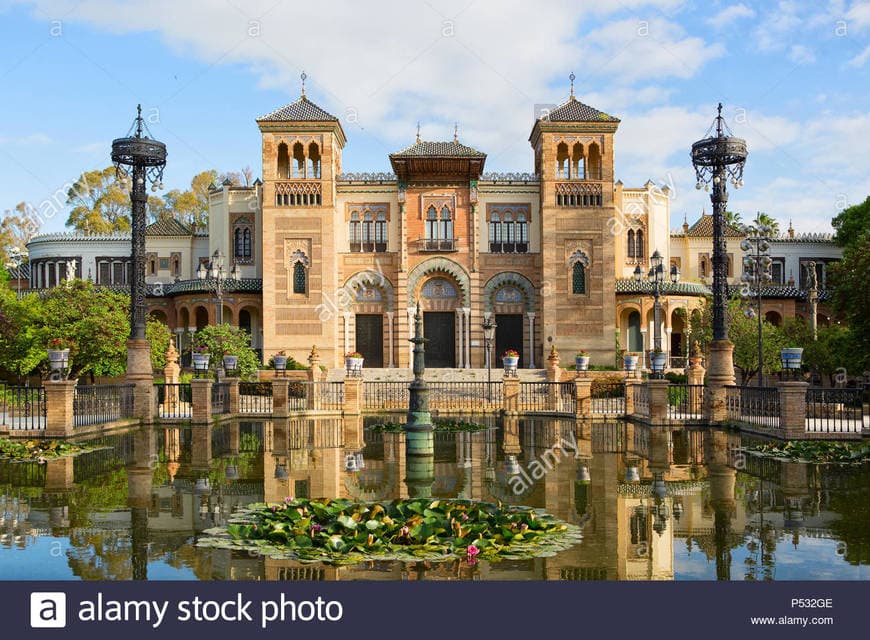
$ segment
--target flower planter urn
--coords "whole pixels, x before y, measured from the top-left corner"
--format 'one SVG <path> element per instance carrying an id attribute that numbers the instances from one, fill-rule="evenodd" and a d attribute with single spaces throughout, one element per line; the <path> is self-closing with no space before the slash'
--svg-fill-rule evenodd
<path id="1" fill-rule="evenodd" d="M 288 356 L 284 355 L 273 355 L 273 361 L 274 367 L 276 371 L 285 371 L 287 364 Z"/>
<path id="2" fill-rule="evenodd" d="M 519 360 L 519 356 L 503 356 L 503 362 L 505 374 L 511 377 L 515 377 L 516 375 Z"/>
<path id="3" fill-rule="evenodd" d="M 636 371 L 638 362 L 638 355 L 625 355 L 623 359 L 624 363 L 624 367 L 626 371 Z"/>
<path id="4" fill-rule="evenodd" d="M 360 357 L 345 357 L 345 366 L 347 375 L 354 377 L 361 376 L 362 367 L 363 369 L 364 358 Z"/>
<path id="5" fill-rule="evenodd" d="M 667 361 L 667 354 L 663 352 L 652 352 L 650 356 L 652 368 L 655 371 L 659 372 L 663 372 L 666 367 Z"/>
<path id="6" fill-rule="evenodd" d="M 575 365 L 577 371 L 587 371 L 589 366 L 590 358 L 589 356 L 575 356 Z"/>
<path id="7" fill-rule="evenodd" d="M 238 367 L 238 356 L 232 355 L 223 355 L 223 366 L 226 371 L 235 371 Z"/>
<path id="8" fill-rule="evenodd" d="M 48 349 L 48 356 L 50 368 L 53 371 L 61 371 L 68 368 L 69 364 L 69 349 Z"/>
<path id="9" fill-rule="evenodd" d="M 195 371 L 202 372 L 208 370 L 210 358 L 210 353 L 192 353 L 192 360 Z"/>

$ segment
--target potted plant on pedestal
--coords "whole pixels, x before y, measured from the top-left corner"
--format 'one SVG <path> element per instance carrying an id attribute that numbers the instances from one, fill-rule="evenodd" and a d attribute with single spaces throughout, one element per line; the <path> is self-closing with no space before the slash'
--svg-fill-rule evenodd
<path id="1" fill-rule="evenodd" d="M 510 377 L 516 377 L 519 358 L 519 353 L 515 350 L 509 349 L 505 351 L 502 357 L 505 374 Z"/>
<path id="2" fill-rule="evenodd" d="M 633 372 L 637 370 L 638 359 L 638 354 L 629 352 L 624 355 L 623 360 L 624 367 L 626 371 Z"/>
<path id="3" fill-rule="evenodd" d="M 64 376 L 69 371 L 70 365 L 70 352 L 74 345 L 73 341 L 65 338 L 53 338 L 48 342 L 47 349 L 50 369 L 54 373 L 56 372 Z"/>
<path id="4" fill-rule="evenodd" d="M 273 363 L 275 371 L 286 371 L 287 364 L 288 358 L 285 351 L 281 350 L 273 356 Z"/>
<path id="5" fill-rule="evenodd" d="M 363 367 L 364 357 L 360 352 L 352 352 L 346 353 L 345 358 L 346 372 L 349 377 L 358 377 L 362 375 L 361 371 Z"/>
<path id="6" fill-rule="evenodd" d="M 575 354 L 575 365 L 577 371 L 587 371 L 588 369 L 590 358 L 590 354 L 583 350 L 581 350 Z"/>
<path id="7" fill-rule="evenodd" d="M 192 348 L 192 360 L 194 369 L 198 375 L 208 371 L 210 359 L 210 354 L 206 345 L 197 345 Z"/>
<path id="8" fill-rule="evenodd" d="M 657 372 L 663 372 L 666 366 L 667 355 L 661 349 L 657 349 L 650 352 L 650 363 L 653 370 Z"/>
<path id="9" fill-rule="evenodd" d="M 228 376 L 231 371 L 234 372 L 238 369 L 238 356 L 233 354 L 231 351 L 224 351 L 223 358 L 223 366 L 226 373 Z"/>

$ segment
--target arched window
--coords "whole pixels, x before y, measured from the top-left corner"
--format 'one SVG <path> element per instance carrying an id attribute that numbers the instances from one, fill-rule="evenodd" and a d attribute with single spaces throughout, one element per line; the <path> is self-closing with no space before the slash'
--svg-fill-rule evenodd
<path id="1" fill-rule="evenodd" d="M 362 231 L 362 250 L 365 252 L 372 252 L 374 249 L 374 240 L 373 217 L 372 212 L 366 212 L 363 214 Z"/>
<path id="2" fill-rule="evenodd" d="M 375 252 L 386 252 L 387 248 L 387 225 L 386 214 L 382 212 L 377 214 L 375 225 Z"/>
<path id="3" fill-rule="evenodd" d="M 515 232 L 512 212 L 505 212 L 503 226 L 503 236 L 505 245 L 505 252 L 514 252 L 515 248 L 514 244 L 515 242 Z"/>
<path id="4" fill-rule="evenodd" d="M 306 159 L 305 158 L 304 145 L 300 142 L 296 142 L 293 146 L 293 157 L 292 178 L 303 178 L 304 176 Z"/>
<path id="5" fill-rule="evenodd" d="M 567 179 L 569 172 L 569 153 L 567 143 L 561 142 L 557 147 L 556 165 L 555 176 L 558 179 Z"/>
<path id="6" fill-rule="evenodd" d="M 277 166 L 277 177 L 280 179 L 285 179 L 290 177 L 290 164 L 288 147 L 286 143 L 283 142 L 278 145 Z"/>
<path id="7" fill-rule="evenodd" d="M 430 206 L 427 211 L 427 214 L 425 228 L 425 236 L 426 240 L 433 241 L 438 239 L 438 233 L 437 212 L 434 206 Z"/>
<path id="8" fill-rule="evenodd" d="M 589 145 L 586 166 L 586 178 L 593 180 L 602 180 L 602 165 L 600 149 L 597 144 L 593 142 Z"/>
<path id="9" fill-rule="evenodd" d="M 321 178 L 321 158 L 318 145 L 313 142 L 309 144 L 308 153 L 308 159 L 307 178 Z"/>
<path id="10" fill-rule="evenodd" d="M 177 277 L 180 276 L 180 262 L 179 258 L 175 257 L 172 260 L 172 275 Z"/>
<path id="11" fill-rule="evenodd" d="M 633 229 L 629 229 L 627 235 L 627 258 L 635 258 L 636 256 L 635 233 Z"/>
<path id="12" fill-rule="evenodd" d="M 528 226 L 526 214 L 522 213 L 517 213 L 516 232 L 516 252 L 524 253 L 528 251 Z"/>
<path id="13" fill-rule="evenodd" d="M 442 240 L 451 241 L 453 238 L 453 224 L 452 215 L 448 207 L 445 205 L 442 209 L 440 214 L 441 224 L 441 233 L 440 237 Z"/>
<path id="14" fill-rule="evenodd" d="M 586 294 L 586 269 L 582 262 L 578 260 L 573 264 L 572 281 L 572 294 Z"/>
<path id="15" fill-rule="evenodd" d="M 646 253 L 644 241 L 644 232 L 641 230 L 637 230 L 636 235 L 636 240 L 635 257 L 642 260 Z"/>
<path id="16" fill-rule="evenodd" d="M 501 221 L 499 213 L 492 213 L 490 217 L 489 229 L 490 241 L 490 252 L 494 253 L 498 253 L 502 251 L 502 246 Z"/>
<path id="17" fill-rule="evenodd" d="M 250 224 L 246 219 L 243 218 L 235 223 L 233 230 L 233 256 L 235 261 L 243 263 L 247 263 L 251 262 L 253 258 L 252 247 L 252 228 Z"/>
<path id="18" fill-rule="evenodd" d="M 305 265 L 300 261 L 296 261 L 293 266 L 293 294 L 305 294 L 307 291 L 307 271 Z"/>
<path id="19" fill-rule="evenodd" d="M 573 147 L 572 160 L 572 177 L 576 179 L 585 179 L 585 162 L 583 150 L 583 146 L 579 143 L 575 143 Z"/>
<path id="20" fill-rule="evenodd" d="M 643 339 L 641 331 L 641 319 L 638 311 L 632 311 L 628 317 L 628 341 L 627 350 L 630 352 L 643 352 Z"/>
<path id="21" fill-rule="evenodd" d="M 349 234 L 350 252 L 357 252 L 361 251 L 361 240 L 360 217 L 358 212 L 354 211 L 351 215 L 349 223 Z"/>

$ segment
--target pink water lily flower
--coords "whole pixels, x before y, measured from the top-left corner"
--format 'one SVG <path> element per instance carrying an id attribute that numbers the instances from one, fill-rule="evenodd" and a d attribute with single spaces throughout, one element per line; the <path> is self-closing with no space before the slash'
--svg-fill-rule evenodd
<path id="1" fill-rule="evenodd" d="M 467 554 L 469 557 L 473 557 L 479 554 L 480 553 L 480 549 L 474 545 L 472 544 L 467 547 Z"/>

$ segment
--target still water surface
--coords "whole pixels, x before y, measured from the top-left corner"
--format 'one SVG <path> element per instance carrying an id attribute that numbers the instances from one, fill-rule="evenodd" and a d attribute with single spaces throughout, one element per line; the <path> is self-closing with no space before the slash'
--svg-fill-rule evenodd
<path id="1" fill-rule="evenodd" d="M 101 448 L 74 458 L 52 460 L 45 464 L 0 462 L 0 578 L 8 580 L 141 579 L 397 580 L 408 579 L 558 580 L 870 580 L 870 466 L 813 465 L 742 455 L 740 435 L 715 429 L 653 428 L 621 422 L 581 423 L 568 419 L 490 419 L 490 430 L 435 434 L 434 473 L 418 475 L 419 465 L 407 465 L 403 435 L 374 432 L 367 428 L 376 418 L 357 419 L 292 419 L 263 422 L 234 422 L 212 427 L 157 427 L 100 439 Z M 343 567 L 278 560 L 194 546 L 203 530 L 224 524 L 235 508 L 254 502 L 279 501 L 288 496 L 378 500 L 421 496 L 456 497 L 537 507 L 583 528 L 583 542 L 552 557 L 469 565 L 465 560 L 437 564 L 382 561 Z"/>

